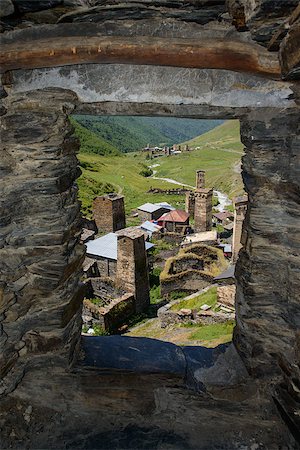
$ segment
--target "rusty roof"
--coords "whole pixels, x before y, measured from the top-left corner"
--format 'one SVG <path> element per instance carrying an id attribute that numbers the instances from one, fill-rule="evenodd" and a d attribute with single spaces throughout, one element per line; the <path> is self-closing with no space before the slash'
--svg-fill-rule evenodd
<path id="1" fill-rule="evenodd" d="M 189 218 L 189 214 L 186 212 L 182 210 L 174 210 L 164 214 L 157 220 L 160 221 L 177 222 L 182 223 L 186 222 Z"/>

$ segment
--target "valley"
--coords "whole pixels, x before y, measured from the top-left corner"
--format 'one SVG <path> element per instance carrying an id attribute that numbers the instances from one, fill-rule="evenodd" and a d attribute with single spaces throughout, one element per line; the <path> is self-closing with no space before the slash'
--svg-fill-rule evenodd
<path id="1" fill-rule="evenodd" d="M 195 170 L 200 168 L 206 171 L 207 185 L 232 197 L 243 193 L 243 185 L 239 169 L 241 157 L 243 153 L 243 147 L 239 139 L 239 121 L 229 121 L 188 142 L 199 149 L 187 153 L 183 153 L 170 157 L 165 156 L 149 160 L 144 152 L 135 152 L 116 155 L 112 154 L 100 156 L 93 153 L 84 152 L 84 146 L 82 146 L 79 158 L 82 174 L 78 181 L 79 187 L 79 196 L 82 202 L 83 213 L 91 215 L 91 203 L 93 195 L 101 195 L 113 191 L 121 193 L 125 196 L 125 205 L 127 217 L 131 216 L 131 210 L 136 208 L 140 204 L 151 201 L 155 202 L 166 201 L 166 195 L 149 193 L 150 188 L 170 189 L 176 187 L 173 183 L 140 175 L 143 168 L 155 165 L 155 177 L 172 179 L 181 184 L 194 185 Z M 184 208 L 184 196 L 176 195 L 168 195 L 167 201 L 180 208 Z"/>

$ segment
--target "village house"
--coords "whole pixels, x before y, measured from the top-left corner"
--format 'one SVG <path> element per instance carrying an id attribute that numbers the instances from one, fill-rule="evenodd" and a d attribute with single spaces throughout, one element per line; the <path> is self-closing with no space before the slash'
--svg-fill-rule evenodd
<path id="1" fill-rule="evenodd" d="M 227 225 L 231 222 L 233 221 L 234 215 L 232 212 L 228 211 L 221 211 L 223 212 L 213 213 L 213 219 L 214 223 L 219 224 L 223 226 Z"/>
<path id="2" fill-rule="evenodd" d="M 87 247 L 86 254 L 88 261 L 89 259 L 90 264 L 85 264 L 86 269 L 90 269 L 92 261 L 97 263 L 98 271 L 98 276 L 103 277 L 109 277 L 114 279 L 116 276 L 118 253 L 118 233 L 109 233 L 92 241 L 87 242 L 86 247 Z M 148 251 L 155 245 L 149 242 L 145 242 L 146 251 Z"/>
<path id="3" fill-rule="evenodd" d="M 143 231 L 145 231 L 147 235 L 147 239 L 151 239 L 153 237 L 158 237 L 161 233 L 162 227 L 159 225 L 153 222 L 149 221 L 145 221 L 138 227 Z"/>
<path id="4" fill-rule="evenodd" d="M 164 213 L 168 212 L 174 209 L 172 206 L 167 203 L 163 202 L 161 203 L 146 203 L 142 205 L 137 208 L 139 217 L 143 222 L 148 221 L 156 220 L 161 217 Z"/>
<path id="5" fill-rule="evenodd" d="M 158 225 L 162 226 L 166 231 L 171 232 L 175 232 L 179 233 L 186 234 L 190 228 L 189 225 L 189 214 L 182 210 L 173 210 L 163 214 L 157 221 Z"/>
<path id="6" fill-rule="evenodd" d="M 213 230 L 209 231 L 207 231 L 198 233 L 194 233 L 187 236 L 185 238 L 182 242 L 181 245 L 182 248 L 193 244 L 197 244 L 201 243 L 212 246 L 217 245 L 218 241 L 218 236 L 217 231 Z"/>

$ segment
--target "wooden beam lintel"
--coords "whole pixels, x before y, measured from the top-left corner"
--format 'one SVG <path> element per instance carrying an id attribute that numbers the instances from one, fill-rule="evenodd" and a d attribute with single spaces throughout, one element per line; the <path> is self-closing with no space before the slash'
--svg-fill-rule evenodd
<path id="1" fill-rule="evenodd" d="M 267 52 L 264 48 L 254 44 L 231 40 L 207 39 L 201 41 L 190 39 L 165 39 L 153 37 L 81 36 L 43 39 L 39 40 L 4 44 L 1 47 L 0 62 L 1 72 L 18 69 L 30 69 L 92 63 L 103 64 L 134 64 L 167 66 L 204 69 L 221 69 L 256 74 L 276 79 L 280 78 L 280 67 L 276 54 Z"/>

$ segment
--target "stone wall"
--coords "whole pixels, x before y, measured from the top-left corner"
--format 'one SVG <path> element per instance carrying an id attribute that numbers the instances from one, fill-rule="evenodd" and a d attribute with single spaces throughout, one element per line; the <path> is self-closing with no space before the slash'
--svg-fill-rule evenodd
<path id="1" fill-rule="evenodd" d="M 160 276 L 161 290 L 162 295 L 167 295 L 174 291 L 184 291 L 191 292 L 203 289 L 213 282 L 214 276 L 226 269 L 227 264 L 221 250 L 202 244 L 194 244 L 181 249 L 177 255 L 168 259 Z"/>
<path id="2" fill-rule="evenodd" d="M 142 312 L 148 308 L 150 304 L 148 268 L 144 234 L 141 229 L 128 229 L 130 228 L 118 232 L 118 248 L 117 271 L 116 284 L 134 295 L 136 312 Z"/>
<path id="3" fill-rule="evenodd" d="M 0 314 L 1 318 L 0 339 L 1 356 L 0 360 L 1 392 L 13 389 L 28 366 L 48 363 L 52 359 L 67 368 L 76 356 L 80 336 L 82 299 L 83 295 L 80 283 L 85 248 L 79 244 L 80 232 L 80 208 L 77 198 L 77 189 L 74 183 L 79 174 L 76 155 L 80 143 L 73 136 L 67 115 L 73 112 L 74 94 L 66 91 L 53 93 L 49 90 L 44 92 L 41 98 L 39 92 L 7 97 L 4 101 L 5 108 L 1 126 L 2 149 L 1 176 L 1 195 L 0 282 Z"/>
<path id="4" fill-rule="evenodd" d="M 100 325 L 104 331 L 111 332 L 115 331 L 121 326 L 134 314 L 135 310 L 135 302 L 133 294 L 124 294 L 121 298 L 117 298 L 113 300 L 106 306 L 98 306 L 93 303 L 89 300 L 85 299 L 83 303 L 83 318 L 84 322 L 87 326 L 92 327 L 95 325 Z"/>
<path id="5" fill-rule="evenodd" d="M 126 293 L 124 289 L 116 287 L 114 281 L 110 278 L 101 277 L 97 278 L 92 278 L 88 281 L 89 289 L 88 287 L 89 297 L 91 298 L 96 296 L 102 299 L 108 303 L 113 299 L 117 297 L 120 297 Z"/>
<path id="6" fill-rule="evenodd" d="M 161 279 L 161 296 L 167 296 L 174 292 L 181 292 L 179 291 L 190 293 L 200 290 L 210 285 L 213 281 L 213 277 L 203 273 L 202 271 L 193 270 L 189 270 L 182 273 L 170 276 L 166 279 Z"/>
<path id="7" fill-rule="evenodd" d="M 117 261 L 104 258 L 100 258 L 100 257 L 96 259 L 96 263 L 98 267 L 100 274 L 100 276 L 105 277 L 109 277 L 113 279 L 116 277 Z"/>
<path id="8" fill-rule="evenodd" d="M 236 286 L 234 285 L 227 285 L 225 286 L 218 286 L 217 289 L 217 301 L 225 306 L 234 307 L 235 303 Z"/>
<path id="9" fill-rule="evenodd" d="M 178 311 L 174 311 L 170 309 L 169 305 L 165 305 L 158 310 L 158 316 L 160 320 L 161 327 L 164 328 L 176 324 L 193 324 L 210 325 L 218 323 L 226 323 L 227 321 L 236 319 L 234 313 L 228 313 L 228 314 L 220 312 L 206 311 L 197 312 L 189 309 L 182 309 Z"/>
<path id="10" fill-rule="evenodd" d="M 112 194 L 96 197 L 93 202 L 93 216 L 97 226 L 98 230 L 102 232 L 114 232 L 119 230 L 125 228 L 126 224 L 125 218 L 125 214 L 124 197 L 117 194 Z"/>

